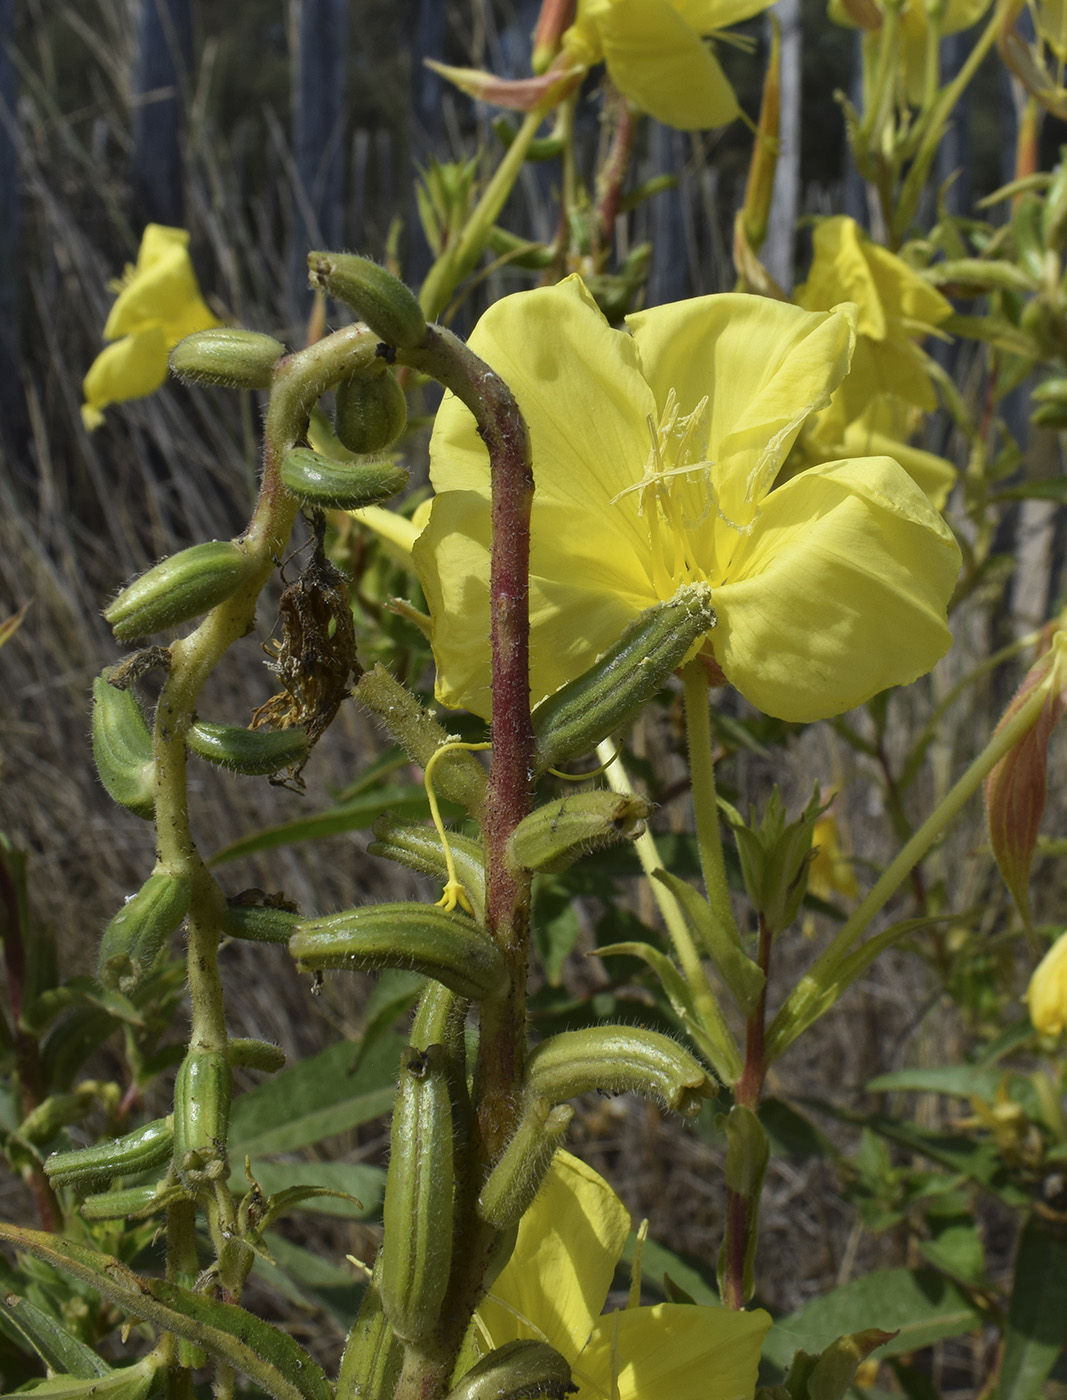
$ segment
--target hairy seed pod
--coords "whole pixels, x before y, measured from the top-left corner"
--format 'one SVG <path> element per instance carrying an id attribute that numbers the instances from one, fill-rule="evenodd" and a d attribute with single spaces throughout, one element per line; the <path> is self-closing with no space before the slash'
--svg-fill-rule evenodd
<path id="1" fill-rule="evenodd" d="M 232 1070 L 227 1056 L 221 1052 L 201 1051 L 191 1048 L 179 1068 L 174 1087 L 174 1142 L 173 1147 L 174 1165 L 181 1179 L 191 1185 L 223 1176 L 225 1172 L 227 1133 L 232 1092 Z"/>
<path id="2" fill-rule="evenodd" d="M 53 1187 L 107 1182 L 117 1177 L 133 1175 L 163 1164 L 171 1155 L 173 1139 L 172 1125 L 169 1119 L 163 1118 L 153 1121 L 130 1133 L 116 1139 L 69 1151 L 53 1153 L 45 1160 L 44 1169 Z"/>
<path id="3" fill-rule="evenodd" d="M 285 1066 L 285 1054 L 279 1045 L 253 1038 L 231 1038 L 228 1045 L 228 1058 L 232 1068 L 252 1069 L 268 1073 L 276 1073 Z"/>
<path id="4" fill-rule="evenodd" d="M 193 333 L 178 343 L 170 353 L 170 370 L 183 381 L 202 385 L 251 389 L 265 389 L 271 386 L 277 361 L 286 353 L 285 346 L 271 336 L 238 328 L 218 327 Z"/>
<path id="5" fill-rule="evenodd" d="M 120 1219 L 144 1219 L 159 1213 L 175 1200 L 184 1195 L 184 1189 L 176 1182 L 169 1185 L 159 1183 L 150 1186 L 126 1188 L 86 1196 L 79 1204 L 78 1213 L 86 1220 L 98 1221 Z"/>
<path id="6" fill-rule="evenodd" d="M 685 661 L 700 639 L 714 627 L 717 619 L 711 604 L 711 588 L 705 584 L 684 585 L 670 601 L 656 605 L 642 613 L 592 667 L 539 704 L 533 712 L 532 721 L 537 744 L 535 761 L 539 772 L 558 765 L 588 751 L 607 736 L 627 723 L 663 686 L 673 671 Z"/>
<path id="7" fill-rule="evenodd" d="M 582 856 L 618 843 L 636 840 L 645 831 L 645 821 L 652 810 L 652 804 L 636 794 L 619 794 L 604 789 L 575 793 L 545 804 L 524 818 L 515 829 L 508 843 L 508 856 L 516 866 L 539 872 L 555 873 L 564 871 Z"/>
<path id="8" fill-rule="evenodd" d="M 427 824 L 405 821 L 386 811 L 376 820 L 372 829 L 376 839 L 367 847 L 370 854 L 387 858 L 431 877 L 443 885 L 449 876 L 440 838 L 435 830 Z M 480 842 L 452 831 L 448 837 L 457 876 L 471 901 L 476 918 L 480 920 L 484 911 L 485 889 L 484 851 Z"/>
<path id="9" fill-rule="evenodd" d="M 410 474 L 387 458 L 352 461 L 329 458 L 308 448 L 295 448 L 284 454 L 279 472 L 286 487 L 301 501 L 318 508 L 357 509 L 387 501 L 407 485 Z"/>
<path id="10" fill-rule="evenodd" d="M 189 886 L 183 878 L 156 870 L 138 892 L 126 901 L 104 931 L 98 956 L 98 975 L 103 984 L 127 994 L 136 989 L 152 969 L 170 935 L 177 929 L 187 914 L 190 900 Z"/>
<path id="11" fill-rule="evenodd" d="M 542 1397 L 546 1400 L 563 1400 L 575 1391 L 569 1364 L 561 1354 L 546 1343 L 521 1338 L 494 1350 L 475 1364 L 448 1393 L 446 1400 L 528 1400 L 532 1397 Z"/>
<path id="12" fill-rule="evenodd" d="M 1039 281 L 1044 280 L 1045 246 L 1042 224 L 1044 201 L 1031 192 L 1021 196 L 1013 212 L 1012 221 L 1018 264 L 1032 277 Z"/>
<path id="13" fill-rule="evenodd" d="M 92 737 L 93 756 L 101 782 L 113 800 L 140 817 L 151 820 L 154 815 L 155 768 L 151 733 L 140 705 L 132 691 L 120 689 L 110 683 L 106 674 L 93 679 Z"/>
<path id="14" fill-rule="evenodd" d="M 1061 146 L 1061 161 L 1055 170 L 1052 182 L 1046 194 L 1042 216 L 1042 236 L 1046 247 L 1059 255 L 1064 252 L 1067 241 L 1067 161 Z"/>
<path id="15" fill-rule="evenodd" d="M 400 1078 L 391 1129 L 391 1154 L 385 1190 L 381 1285 L 383 1307 L 396 1336 L 407 1342 L 416 1342 L 435 1328 L 449 1277 L 453 1234 L 453 1132 L 447 1055 L 442 1045 L 432 1045 L 421 1051 L 408 1047 L 402 1052 Z"/>
<path id="16" fill-rule="evenodd" d="M 413 970 L 434 978 L 461 996 L 479 1001 L 504 996 L 509 984 L 505 958 L 488 935 L 469 918 L 437 907 L 414 903 L 397 903 L 362 907 L 300 924 L 290 940 L 290 951 L 300 971 L 319 971 L 341 968 L 365 970 L 393 967 Z"/>
<path id="17" fill-rule="evenodd" d="M 232 903 L 227 905 L 222 921 L 223 932 L 228 936 L 249 941 L 276 943 L 287 943 L 296 928 L 302 921 L 301 915 L 288 909 L 272 907 L 266 904 L 250 905 Z"/>
<path id="18" fill-rule="evenodd" d="M 543 1182 L 557 1149 L 562 1143 L 574 1114 L 570 1106 L 527 1097 L 518 1127 L 489 1174 L 478 1197 L 477 1208 L 479 1217 L 499 1230 L 506 1229 L 517 1223 L 533 1201 Z"/>
<path id="19" fill-rule="evenodd" d="M 531 1098 L 560 1104 L 585 1092 L 636 1093 L 686 1116 L 695 1116 L 700 1110 L 702 1098 L 713 1096 L 714 1088 L 706 1071 L 691 1054 L 667 1036 L 642 1028 L 617 1025 L 598 1025 L 553 1036 L 536 1047 L 528 1058 L 525 1087 Z"/>
<path id="20" fill-rule="evenodd" d="M 246 553 L 231 541 L 210 541 L 183 550 L 158 563 L 121 591 L 103 613 L 118 641 L 129 641 L 154 634 L 200 616 L 232 596 L 248 574 L 250 562 Z"/>
<path id="21" fill-rule="evenodd" d="M 196 720 L 186 733 L 186 745 L 197 756 L 216 765 L 245 776 L 265 776 L 302 763 L 307 757 L 309 746 L 307 730 L 301 725 L 279 730 L 255 729 Z"/>
<path id="22" fill-rule="evenodd" d="M 400 437 L 407 424 L 407 401 L 403 391 L 393 374 L 386 369 L 374 377 L 354 375 L 343 379 L 335 387 L 334 430 L 339 441 L 353 453 L 364 455 L 382 451 Z"/>
<path id="23" fill-rule="evenodd" d="M 417 299 L 407 286 L 380 265 L 358 255 L 310 252 L 308 261 L 311 285 L 349 306 L 387 344 L 411 350 L 421 345 L 425 337 L 426 321 Z"/>

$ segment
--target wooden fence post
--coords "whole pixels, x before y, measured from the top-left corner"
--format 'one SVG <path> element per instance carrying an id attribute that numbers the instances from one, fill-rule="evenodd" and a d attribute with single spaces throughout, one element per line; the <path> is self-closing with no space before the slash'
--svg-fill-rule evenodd
<path id="1" fill-rule="evenodd" d="M 0 445 L 5 453 L 15 453 L 25 431 L 25 405 L 21 386 L 20 337 L 22 305 L 20 292 L 24 279 L 21 267 L 21 211 L 19 181 L 17 131 L 18 78 L 13 56 L 15 0 L 0 0 L 0 270 L 0 433 Z"/>
<path id="2" fill-rule="evenodd" d="M 133 76 L 133 150 L 131 176 L 136 216 L 141 223 L 154 222 L 181 227 L 185 221 L 184 179 L 181 137 L 192 59 L 192 17 L 190 0 L 140 0 L 138 55 Z"/>
<path id="3" fill-rule="evenodd" d="M 347 0 L 291 0 L 292 68 L 292 135 L 295 166 L 300 182 L 293 257 L 295 285 L 298 291 L 307 282 L 306 251 L 312 246 L 341 247 L 345 240 L 344 195 L 348 37 Z"/>

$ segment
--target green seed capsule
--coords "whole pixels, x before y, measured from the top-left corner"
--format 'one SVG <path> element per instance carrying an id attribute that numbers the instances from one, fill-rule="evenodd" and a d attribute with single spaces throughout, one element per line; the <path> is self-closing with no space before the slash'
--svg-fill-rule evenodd
<path id="1" fill-rule="evenodd" d="M 278 730 L 256 729 L 198 721 L 191 725 L 186 736 L 187 747 L 200 758 L 239 774 L 249 776 L 265 776 L 302 763 L 306 760 L 309 748 L 307 731 L 302 725 Z"/>
<path id="2" fill-rule="evenodd" d="M 299 913 L 283 908 L 272 907 L 266 904 L 248 905 L 234 903 L 227 906 L 222 922 L 223 932 L 228 936 L 250 941 L 276 943 L 287 943 L 298 925 L 303 921 Z"/>
<path id="3" fill-rule="evenodd" d="M 1012 221 L 1018 261 L 1021 267 L 1035 279 L 1041 281 L 1044 275 L 1045 247 L 1042 225 L 1044 202 L 1036 194 L 1028 193 L 1021 197 L 1014 211 Z"/>
<path id="4" fill-rule="evenodd" d="M 271 336 L 238 328 L 218 327 L 193 333 L 178 343 L 170 354 L 170 370 L 182 380 L 196 384 L 236 388 L 265 389 L 270 387 L 277 362 L 286 353 L 285 346 Z"/>
<path id="5" fill-rule="evenodd" d="M 177 1182 L 169 1186 L 158 1183 L 151 1186 L 127 1188 L 86 1196 L 79 1204 L 79 1214 L 85 1219 L 95 1221 L 122 1219 L 144 1219 L 159 1213 L 175 1200 L 184 1195 L 184 1190 Z"/>
<path id="6" fill-rule="evenodd" d="M 232 1070 L 227 1056 L 220 1052 L 207 1052 L 190 1049 L 179 1068 L 174 1091 L 174 1165 L 183 1181 L 193 1185 L 225 1175 L 227 1135 L 232 1089 Z"/>
<path id="7" fill-rule="evenodd" d="M 102 937 L 98 961 L 98 974 L 103 984 L 127 994 L 136 989 L 151 970 L 170 935 L 178 928 L 188 911 L 190 898 L 189 887 L 185 880 L 157 870 L 112 919 Z"/>
<path id="8" fill-rule="evenodd" d="M 279 1045 L 253 1038 L 231 1038 L 228 1047 L 228 1057 L 231 1067 L 255 1070 L 268 1073 L 276 1073 L 285 1066 L 285 1054 Z"/>
<path id="9" fill-rule="evenodd" d="M 302 923 L 290 939 L 290 951 L 300 971 L 319 971 L 341 968 L 365 970 L 393 967 L 417 971 L 434 978 L 464 998 L 483 1000 L 505 995 L 509 982 L 505 958 L 488 935 L 469 918 L 437 907 L 414 903 L 397 903 L 362 907 Z"/>
<path id="10" fill-rule="evenodd" d="M 426 321 L 417 299 L 408 287 L 384 268 L 368 259 L 350 254 L 311 252 L 308 256 L 311 285 L 351 307 L 366 324 L 388 344 L 407 349 L 417 348 L 425 338 Z"/>
<path id="11" fill-rule="evenodd" d="M 246 577 L 250 566 L 249 557 L 231 541 L 211 541 L 190 547 L 160 562 L 122 590 L 103 613 L 118 640 L 127 641 L 153 634 L 195 618 L 231 597 Z"/>
<path id="12" fill-rule="evenodd" d="M 395 1335 L 411 1343 L 425 1337 L 436 1326 L 448 1281 L 453 1240 L 453 1136 L 447 1054 L 442 1045 L 432 1045 L 422 1052 L 409 1047 L 402 1053 L 400 1078 L 391 1129 L 391 1153 L 385 1192 L 381 1284 L 382 1303 Z"/>
<path id="13" fill-rule="evenodd" d="M 53 1187 L 107 1182 L 117 1177 L 133 1175 L 163 1164 L 171 1156 L 173 1133 L 170 1119 L 160 1118 L 120 1138 L 71 1151 L 54 1153 L 45 1160 L 44 1169 Z"/>
<path id="14" fill-rule="evenodd" d="M 557 1034 L 536 1047 L 528 1058 L 525 1087 L 531 1098 L 560 1104 L 585 1092 L 636 1093 L 689 1117 L 699 1113 L 702 1099 L 715 1093 L 706 1070 L 682 1047 L 665 1035 L 636 1027 L 601 1025 Z"/>
<path id="15" fill-rule="evenodd" d="M 540 807 L 521 821 L 509 840 L 508 853 L 514 865 L 534 871 L 554 873 L 566 870 L 581 856 L 624 841 L 633 841 L 643 834 L 652 806 L 645 798 L 632 794 L 618 794 L 605 789 L 575 793 Z"/>
<path id="16" fill-rule="evenodd" d="M 295 448 L 285 454 L 280 469 L 282 479 L 288 489 L 300 500 L 320 508 L 355 509 L 384 502 L 400 492 L 409 481 L 409 474 L 388 459 L 362 460 L 335 460 L 306 448 Z"/>
<path id="17" fill-rule="evenodd" d="M 103 675 L 93 681 L 92 740 L 93 754 L 99 776 L 106 790 L 115 801 L 140 817 L 150 820 L 154 815 L 155 768 L 151 733 L 141 707 L 132 691 L 117 688 Z"/>
<path id="18" fill-rule="evenodd" d="M 532 1203 L 544 1180 L 557 1148 L 561 1146 L 575 1111 L 565 1104 L 552 1104 L 545 1100 L 527 1098 L 518 1128 L 492 1169 L 478 1197 L 477 1210 L 480 1217 L 500 1231 L 516 1224 Z"/>
<path id="19" fill-rule="evenodd" d="M 530 1397 L 542 1397 L 546 1400 L 563 1400 L 575 1391 L 569 1364 L 559 1352 L 544 1342 L 520 1339 L 495 1349 L 475 1364 L 448 1393 L 446 1400 L 526 1400 Z"/>
<path id="20" fill-rule="evenodd" d="M 1045 198 L 1042 216 L 1042 235 L 1045 246 L 1058 254 L 1062 254 L 1067 237 L 1067 148 L 1060 147 L 1060 164 L 1056 167 L 1053 179 Z"/>
<path id="21" fill-rule="evenodd" d="M 536 765 L 540 772 L 580 755 L 631 720 L 657 692 L 698 643 L 715 626 L 716 616 L 711 604 L 712 591 L 707 584 L 684 585 L 670 601 L 655 606 L 642 613 L 591 668 L 538 705 L 531 716 L 537 741 Z"/>
<path id="22" fill-rule="evenodd" d="M 373 377 L 352 375 L 335 386 L 334 428 L 337 437 L 346 448 L 357 454 L 369 454 L 384 450 L 400 436 L 407 424 L 407 402 L 403 391 L 392 373 L 385 371 Z"/>

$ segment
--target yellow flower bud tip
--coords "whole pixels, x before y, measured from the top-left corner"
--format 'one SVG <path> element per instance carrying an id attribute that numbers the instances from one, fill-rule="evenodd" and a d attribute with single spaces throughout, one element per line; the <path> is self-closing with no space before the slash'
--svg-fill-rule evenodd
<path id="1" fill-rule="evenodd" d="M 1061 935 L 1046 953 L 1032 974 L 1025 997 L 1034 1028 L 1041 1034 L 1051 1036 L 1061 1035 L 1067 1022 L 1067 933 Z"/>

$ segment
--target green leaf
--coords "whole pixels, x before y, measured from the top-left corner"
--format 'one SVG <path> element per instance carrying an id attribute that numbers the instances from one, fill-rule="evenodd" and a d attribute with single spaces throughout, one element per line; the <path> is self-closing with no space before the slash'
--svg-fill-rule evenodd
<path id="1" fill-rule="evenodd" d="M 275 1232 L 266 1232 L 262 1243 L 270 1252 L 272 1262 L 257 1252 L 253 1266 L 254 1273 L 266 1284 L 284 1298 L 302 1308 L 320 1308 L 334 1320 L 342 1337 L 351 1326 L 359 1306 L 359 1301 L 363 1288 L 358 1271 L 346 1261 L 338 1265 L 296 1244 Z"/>
<path id="2" fill-rule="evenodd" d="M 676 1015 L 687 1033 L 713 1066 L 721 1061 L 720 1047 L 710 1037 L 698 1016 L 688 984 L 669 956 L 643 942 L 623 942 L 596 949 L 596 956 L 632 956 L 645 962 L 657 976 Z"/>
<path id="3" fill-rule="evenodd" d="M 1000 489 L 991 494 L 990 500 L 994 501 L 1024 499 L 1040 499 L 1061 502 L 1067 501 L 1067 478 L 1058 477 L 1053 479 L 1024 482 Z"/>
<path id="4" fill-rule="evenodd" d="M 1067 1240 L 1060 1229 L 1032 1215 L 1023 1227 L 1016 1254 L 1013 1286 L 996 1395 L 998 1400 L 1035 1400 L 1042 1395 L 1045 1380 L 1067 1342 Z"/>
<path id="5" fill-rule="evenodd" d="M 543 878 L 536 881 L 532 917 L 533 936 L 545 977 L 551 986 L 558 987 L 561 983 L 562 968 L 581 932 L 572 891 L 566 882 Z"/>
<path id="6" fill-rule="evenodd" d="M 672 1288 L 684 1291 L 695 1303 L 715 1307 L 721 1306 L 717 1288 L 713 1280 L 701 1271 L 700 1261 L 691 1262 L 648 1237 L 644 1242 L 642 1249 L 642 1291 L 660 1295 L 672 1302 Z M 620 1259 L 620 1265 L 631 1265 L 636 1245 L 636 1232 L 631 1232 Z"/>
<path id="7" fill-rule="evenodd" d="M 985 1270 L 984 1252 L 980 1236 L 974 1223 L 953 1223 L 940 1231 L 933 1239 L 919 1241 L 919 1249 L 925 1259 L 941 1272 L 969 1287 L 986 1290 L 990 1286 Z"/>
<path id="8" fill-rule="evenodd" d="M 772 1152 L 776 1155 L 790 1157 L 797 1160 L 815 1158 L 836 1159 L 839 1155 L 838 1151 L 810 1120 L 784 1101 L 769 1097 L 760 1104 L 759 1118 L 770 1140 Z"/>
<path id="9" fill-rule="evenodd" d="M 754 1009 L 765 982 L 764 973 L 733 940 L 730 931 L 720 928 L 707 901 L 686 881 L 663 870 L 657 870 L 652 874 L 675 895 L 692 930 L 704 945 L 741 1010 L 747 1016 Z"/>
<path id="10" fill-rule="evenodd" d="M 422 974 L 400 969 L 386 969 L 379 976 L 368 998 L 365 1014 L 365 1025 L 353 1066 L 353 1072 L 357 1070 L 371 1050 L 381 1039 L 395 1029 L 398 1021 L 414 1008 L 428 979 Z"/>
<path id="11" fill-rule="evenodd" d="M 384 1188 L 385 1171 L 372 1165 L 335 1162 L 253 1162 L 250 1171 L 266 1196 L 273 1197 L 301 1189 L 333 1192 L 338 1194 L 305 1199 L 300 1205 L 301 1210 L 353 1219 L 364 1219 L 374 1216 L 380 1204 Z M 243 1170 L 232 1172 L 229 1184 L 231 1190 L 238 1196 L 248 1187 Z M 286 1204 L 289 1209 L 297 1203 L 292 1197 Z"/>
<path id="12" fill-rule="evenodd" d="M 112 1370 L 106 1367 L 98 1374 L 89 1378 L 66 1374 L 59 1374 L 38 1382 L 27 1389 L 3 1395 L 0 1400 L 10 1400 L 14 1396 L 47 1396 L 51 1400 L 144 1400 L 153 1387 L 160 1369 L 160 1362 L 158 1356 L 150 1355 L 137 1364 Z"/>
<path id="13" fill-rule="evenodd" d="M 398 817 L 427 818 L 431 815 L 423 784 L 406 784 L 362 792 L 352 799 L 315 814 L 270 827 L 242 838 L 214 853 L 208 863 L 214 866 L 279 846 L 336 835 L 359 829 L 368 829 L 386 809 Z M 462 807 L 441 800 L 440 805 L 443 818 L 464 815 Z"/>
<path id="14" fill-rule="evenodd" d="M 27 1299 L 9 1293 L 2 1301 L 7 1319 L 36 1352 L 51 1371 L 66 1373 L 71 1377 L 84 1380 L 109 1375 L 109 1368 L 92 1349 L 82 1343 L 70 1332 L 68 1323 L 62 1323 Z"/>
<path id="15" fill-rule="evenodd" d="M 138 1009 L 121 993 L 103 987 L 95 978 L 75 977 L 67 980 L 63 985 L 44 991 L 23 1013 L 21 1022 L 24 1029 L 33 1033 L 40 1033 L 56 1015 L 72 1006 L 86 1006 L 104 1011 L 117 1022 L 143 1027 L 144 1018 Z"/>
<path id="16" fill-rule="evenodd" d="M 85 1282 L 130 1314 L 197 1344 L 252 1380 L 276 1400 L 333 1400 L 333 1392 L 322 1369 L 302 1347 L 282 1331 L 236 1305 L 221 1302 L 166 1280 L 138 1276 L 118 1260 L 81 1244 L 42 1232 L 0 1223 L 0 1237 L 68 1275 Z"/>
<path id="17" fill-rule="evenodd" d="M 965 1064 L 908 1069 L 878 1076 L 867 1083 L 867 1092 L 876 1093 L 892 1090 L 928 1092 L 969 1099 L 976 1097 L 991 1102 L 995 1101 L 1003 1075 L 1001 1071 L 992 1068 Z"/>
<path id="18" fill-rule="evenodd" d="M 797 1348 L 819 1354 L 844 1334 L 877 1328 L 898 1333 L 880 1352 L 885 1357 L 911 1352 L 946 1338 L 967 1334 L 983 1324 L 981 1315 L 964 1291 L 935 1271 L 902 1269 L 878 1270 L 819 1297 L 775 1323 L 764 1344 L 764 1358 L 784 1373 L 787 1369 Z"/>
<path id="19" fill-rule="evenodd" d="M 405 1041 L 395 1033 L 385 1037 L 355 1067 L 358 1047 L 343 1041 L 310 1058 L 293 1064 L 234 1102 L 230 1120 L 231 1155 L 239 1162 L 247 1155 L 254 1159 L 300 1149 L 387 1113 L 393 1102 L 400 1047 Z"/>

